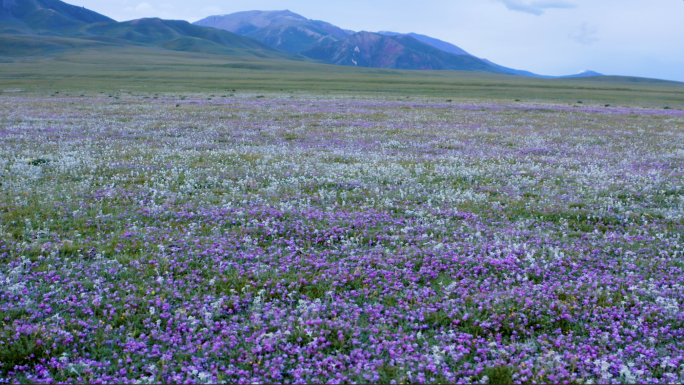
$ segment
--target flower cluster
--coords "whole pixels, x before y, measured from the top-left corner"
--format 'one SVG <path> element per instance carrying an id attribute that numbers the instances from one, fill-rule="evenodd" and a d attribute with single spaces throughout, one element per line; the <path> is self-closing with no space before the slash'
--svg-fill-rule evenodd
<path id="1" fill-rule="evenodd" d="M 668 383 L 684 381 L 684 120 L 683 111 L 472 101 L 453 102 L 339 95 L 143 95 L 39 97 L 27 93 L 0 97 L 0 382 L 233 383 L 485 383 L 489 382 Z"/>

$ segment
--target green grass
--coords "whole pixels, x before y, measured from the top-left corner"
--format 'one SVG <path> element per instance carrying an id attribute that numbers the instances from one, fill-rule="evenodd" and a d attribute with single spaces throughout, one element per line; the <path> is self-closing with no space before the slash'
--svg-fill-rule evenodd
<path id="1" fill-rule="evenodd" d="M 258 92 L 320 92 L 386 95 L 393 98 L 418 97 L 442 101 L 460 99 L 494 99 L 527 102 L 535 101 L 561 103 L 573 105 L 580 99 L 585 107 L 595 105 L 621 107 L 647 107 L 684 109 L 684 83 L 670 82 L 636 78 L 606 77 L 578 79 L 543 79 L 460 71 L 409 71 L 346 67 L 315 63 L 170 51 L 145 47 L 92 46 L 63 52 L 56 52 L 48 56 L 0 57 L 0 89 L 22 89 L 28 92 L 48 93 L 55 92 L 99 92 L 116 93 L 123 89 L 132 92 L 204 92 L 226 93 L 251 91 Z"/>

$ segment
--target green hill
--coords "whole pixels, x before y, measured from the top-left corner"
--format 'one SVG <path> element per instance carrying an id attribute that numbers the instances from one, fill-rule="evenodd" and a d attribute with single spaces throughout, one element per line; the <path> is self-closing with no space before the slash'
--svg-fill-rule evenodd
<path id="1" fill-rule="evenodd" d="M 125 45 L 144 46 L 179 51 L 265 58 L 276 58 L 292 60 L 308 60 L 300 56 L 294 56 L 255 40 L 226 31 L 194 25 L 184 21 L 149 18 L 130 21 L 121 23 L 87 9 L 67 4 L 59 0 L 2 0 L 0 11 L 0 39 L 3 43 L 0 53 L 5 56 L 32 56 L 98 45 Z"/>
<path id="2" fill-rule="evenodd" d="M 243 56 L 252 56 L 270 58 L 280 58 L 294 60 L 303 60 L 250 38 L 243 37 L 227 31 L 193 25 L 185 21 L 173 20 L 164 20 L 157 18 L 147 18 L 119 23 L 98 23 L 84 26 L 71 36 L 88 39 L 97 39 L 108 38 L 111 43 L 122 43 L 127 42 L 139 45 L 144 45 L 179 51 L 197 52 Z"/>
<path id="3" fill-rule="evenodd" d="M 100 46 L 105 47 L 110 44 L 95 41 L 49 36 L 22 35 L 0 34 L 0 56 L 8 57 L 32 57 L 77 49 L 91 48 Z"/>
<path id="4" fill-rule="evenodd" d="M 59 0 L 2 0 L 2 7 L 0 7 L 0 33 L 16 33 L 50 35 L 58 35 L 75 28 L 88 24 L 101 22 L 114 23 L 113 19 L 87 9 L 83 7 L 79 7 L 65 3 Z"/>

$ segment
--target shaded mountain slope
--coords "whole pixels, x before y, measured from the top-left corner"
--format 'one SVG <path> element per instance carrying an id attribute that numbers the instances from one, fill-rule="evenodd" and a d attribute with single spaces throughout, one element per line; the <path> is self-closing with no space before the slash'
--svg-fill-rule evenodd
<path id="1" fill-rule="evenodd" d="M 528 71 L 514 69 L 499 65 L 490 61 L 486 59 L 480 59 L 483 61 L 509 74 L 523 76 L 543 78 L 555 78 L 552 76 L 539 75 Z"/>
<path id="2" fill-rule="evenodd" d="M 0 32 L 7 33 L 29 33 L 55 35 L 68 30 L 92 23 L 105 22 L 111 23 L 116 21 L 110 18 L 82 7 L 71 5 L 58 0 L 3 0 L 0 9 Z"/>
<path id="3" fill-rule="evenodd" d="M 339 65 L 380 68 L 435 70 L 459 70 L 498 73 L 504 73 L 479 59 L 466 55 L 456 55 L 445 52 L 421 42 L 412 37 L 403 35 L 397 36 L 384 36 L 379 34 L 367 32 L 360 32 L 342 40 L 308 50 L 301 54 L 316 60 L 320 60 Z"/>
<path id="4" fill-rule="evenodd" d="M 387 31 L 381 31 L 377 33 L 386 36 L 410 36 L 414 38 L 419 41 L 441 50 L 445 52 L 457 55 L 470 55 L 469 53 L 453 44 L 434 38 L 424 35 L 413 33 L 407 33 L 405 34 Z"/>
<path id="5" fill-rule="evenodd" d="M 421 42 L 425 43 L 442 51 L 458 55 L 472 55 L 459 47 L 450 43 L 429 36 L 413 33 L 402 34 L 394 32 L 384 31 L 379 32 L 379 34 L 387 36 L 410 36 Z M 554 78 L 577 77 L 600 76 L 605 76 L 593 71 L 585 71 L 578 74 L 565 76 L 549 76 L 536 74 L 529 71 L 515 69 L 503 66 L 492 62 L 486 59 L 479 59 L 504 73 L 514 75 L 543 78 Z"/>

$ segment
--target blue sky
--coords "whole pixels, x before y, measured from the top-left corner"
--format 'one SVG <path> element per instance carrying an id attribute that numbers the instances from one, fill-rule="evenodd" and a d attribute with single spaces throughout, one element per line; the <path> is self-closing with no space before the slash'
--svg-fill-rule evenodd
<path id="1" fill-rule="evenodd" d="M 195 21 L 207 16 L 249 10 L 277 10 L 288 9 L 308 18 L 327 21 L 340 27 L 353 30 L 411 32 L 421 33 L 450 42 L 479 57 L 488 59 L 501 65 L 547 75 L 566 75 L 591 70 L 607 74 L 637 76 L 684 81 L 684 0 L 600 0 L 434 0 L 410 1 L 394 0 L 255 0 L 245 1 L 223 0 L 65 0 L 69 3 L 89 8 L 120 21 L 146 17 L 157 17 Z"/>

